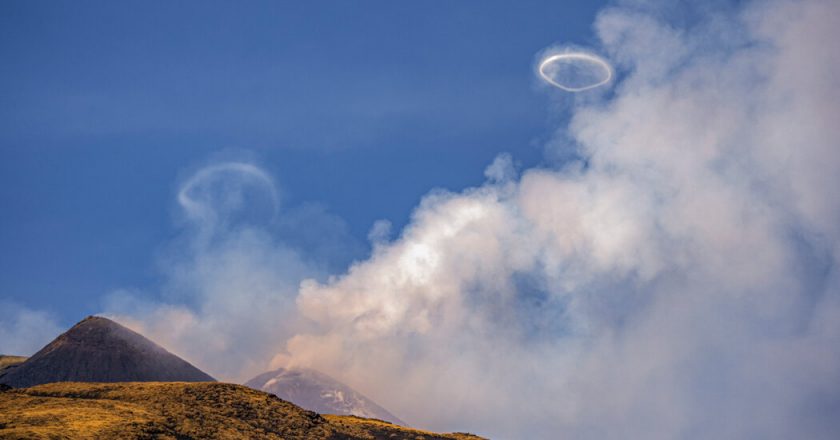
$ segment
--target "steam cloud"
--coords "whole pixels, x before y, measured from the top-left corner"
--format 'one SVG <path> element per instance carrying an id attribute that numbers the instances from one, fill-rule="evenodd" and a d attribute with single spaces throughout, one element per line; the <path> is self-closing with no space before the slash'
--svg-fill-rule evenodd
<path id="1" fill-rule="evenodd" d="M 322 269 L 306 260 L 305 256 L 292 246 L 278 239 L 272 226 L 279 207 L 279 192 L 272 178 L 261 168 L 251 163 L 238 161 L 224 161 L 199 168 L 182 183 L 177 195 L 178 206 L 184 215 L 185 222 L 182 235 L 164 254 L 160 263 L 165 281 L 160 293 L 126 290 L 112 292 L 105 300 L 105 314 L 142 333 L 223 381 L 244 381 L 266 369 L 276 354 L 283 350 L 285 338 L 304 327 L 296 316 L 294 300 L 301 278 L 319 276 Z M 307 223 L 318 224 L 313 215 L 301 218 Z"/>
<path id="2" fill-rule="evenodd" d="M 559 130 L 558 139 L 573 139 L 581 159 L 560 169 L 529 169 L 516 178 L 507 159 L 501 158 L 488 169 L 488 184 L 458 193 L 436 192 L 425 197 L 398 238 L 376 246 L 372 256 L 329 282 L 304 281 L 297 302 L 301 314 L 318 324 L 317 331 L 298 334 L 287 344 L 291 362 L 316 367 L 347 381 L 410 422 L 434 429 L 473 429 L 497 438 L 812 438 L 833 438 L 840 429 L 840 288 L 837 258 L 840 253 L 840 123 L 840 55 L 837 44 L 838 2 L 780 2 L 759 2 L 733 15 L 714 14 L 687 30 L 678 30 L 638 5 L 606 9 L 595 24 L 603 49 L 625 75 L 609 101 L 576 103 L 570 125 Z M 560 140 L 553 148 L 570 148 Z"/>

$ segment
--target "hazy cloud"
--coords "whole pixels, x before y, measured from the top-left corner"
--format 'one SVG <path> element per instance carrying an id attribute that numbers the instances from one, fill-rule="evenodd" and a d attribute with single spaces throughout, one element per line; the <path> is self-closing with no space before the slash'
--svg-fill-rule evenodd
<path id="1" fill-rule="evenodd" d="M 320 277 L 327 264 L 309 262 L 309 256 L 319 257 L 327 251 L 333 256 L 342 255 L 343 223 L 320 208 L 309 206 L 279 211 L 279 191 L 268 173 L 253 163 L 229 161 L 211 164 L 197 169 L 184 180 L 177 192 L 177 202 L 185 221 L 181 233 L 164 251 L 159 262 L 164 282 L 159 292 L 148 292 L 125 289 L 113 292 L 104 299 L 104 313 L 142 333 L 222 380 L 243 381 L 266 370 L 278 352 L 283 351 L 285 338 L 304 326 L 297 317 L 294 300 L 301 278 Z M 281 238 L 290 225 L 300 231 L 304 220 L 311 234 L 322 234 L 329 242 L 299 236 L 297 241 L 315 245 L 308 255 Z"/>
<path id="2" fill-rule="evenodd" d="M 0 301 L 0 354 L 29 356 L 33 354 L 62 332 L 54 316 L 46 312 L 32 309 L 7 301 Z"/>

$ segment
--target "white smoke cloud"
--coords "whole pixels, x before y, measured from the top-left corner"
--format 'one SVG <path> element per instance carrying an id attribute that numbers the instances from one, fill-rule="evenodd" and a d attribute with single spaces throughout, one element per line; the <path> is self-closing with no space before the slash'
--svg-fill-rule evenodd
<path id="1" fill-rule="evenodd" d="M 342 235 L 333 233 L 336 222 L 324 212 L 309 205 L 287 211 L 279 218 L 279 191 L 268 173 L 253 163 L 226 161 L 199 168 L 185 179 L 177 193 L 178 208 L 186 220 L 181 236 L 164 251 L 160 263 L 164 282 L 159 292 L 147 292 L 125 289 L 110 293 L 104 300 L 104 314 L 140 332 L 221 380 L 242 382 L 266 370 L 277 353 L 283 350 L 286 337 L 307 326 L 298 319 L 294 301 L 300 281 L 304 278 L 321 276 L 323 266 L 310 261 L 295 247 L 279 238 L 276 228 L 288 228 L 290 223 L 303 222 L 336 242 L 329 248 L 332 252 L 341 245 Z"/>
<path id="2" fill-rule="evenodd" d="M 840 124 L 840 48 L 837 44 L 840 4 L 827 1 L 753 3 L 733 16 L 713 14 L 689 29 L 680 29 L 637 7 L 613 7 L 600 13 L 595 27 L 604 49 L 623 74 L 612 98 L 576 103 L 571 123 L 557 135 L 575 141 L 581 160 L 562 169 L 527 169 L 518 180 L 503 157 L 487 170 L 488 184 L 458 193 L 435 192 L 426 196 L 399 237 L 389 242 L 379 241 L 370 259 L 354 264 L 341 277 L 302 283 L 296 305 L 315 327 L 288 340 L 290 363 L 315 367 L 348 382 L 412 424 L 440 430 L 473 430 L 499 438 L 833 438 L 840 428 L 840 284 L 837 261 L 840 250 Z"/>

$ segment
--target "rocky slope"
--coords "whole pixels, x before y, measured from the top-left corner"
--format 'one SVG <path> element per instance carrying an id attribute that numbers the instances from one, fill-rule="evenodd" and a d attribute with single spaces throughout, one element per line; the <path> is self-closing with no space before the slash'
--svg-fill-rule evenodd
<path id="1" fill-rule="evenodd" d="M 246 386 L 273 394 L 309 410 L 324 414 L 351 415 L 382 420 L 401 425 L 406 425 L 401 420 L 374 402 L 351 388 L 320 372 L 310 369 L 285 369 L 281 368 L 260 375 L 245 383 Z"/>
<path id="2" fill-rule="evenodd" d="M 5 369 L 0 374 L 0 384 L 6 384 L 16 388 L 61 381 L 101 382 L 156 381 L 175 381 L 188 382 L 215 381 L 210 376 L 144 337 L 110 320 L 100 317 L 88 317 L 54 340 L 30 358 L 14 367 Z"/>

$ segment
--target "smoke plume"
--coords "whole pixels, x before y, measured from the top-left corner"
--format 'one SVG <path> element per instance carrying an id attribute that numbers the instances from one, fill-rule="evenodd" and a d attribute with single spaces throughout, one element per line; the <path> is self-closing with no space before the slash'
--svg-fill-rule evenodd
<path id="1" fill-rule="evenodd" d="M 574 148 L 579 159 L 559 166 L 525 170 L 519 178 L 504 157 L 488 168 L 486 185 L 455 193 L 439 191 L 426 195 L 397 239 L 376 242 L 372 256 L 325 282 L 303 281 L 297 300 L 298 311 L 316 326 L 289 339 L 287 350 L 291 364 L 316 367 L 357 387 L 409 422 L 428 428 L 474 430 L 498 438 L 832 438 L 840 428 L 840 290 L 837 257 L 840 253 L 840 123 L 840 48 L 837 44 L 840 3 L 816 1 L 796 2 L 776 1 L 751 4 L 735 12 L 709 12 L 681 29 L 639 3 L 607 8 L 594 23 L 601 46 L 619 72 L 613 95 L 575 101 L 569 126 L 561 127 L 552 148 Z"/>

